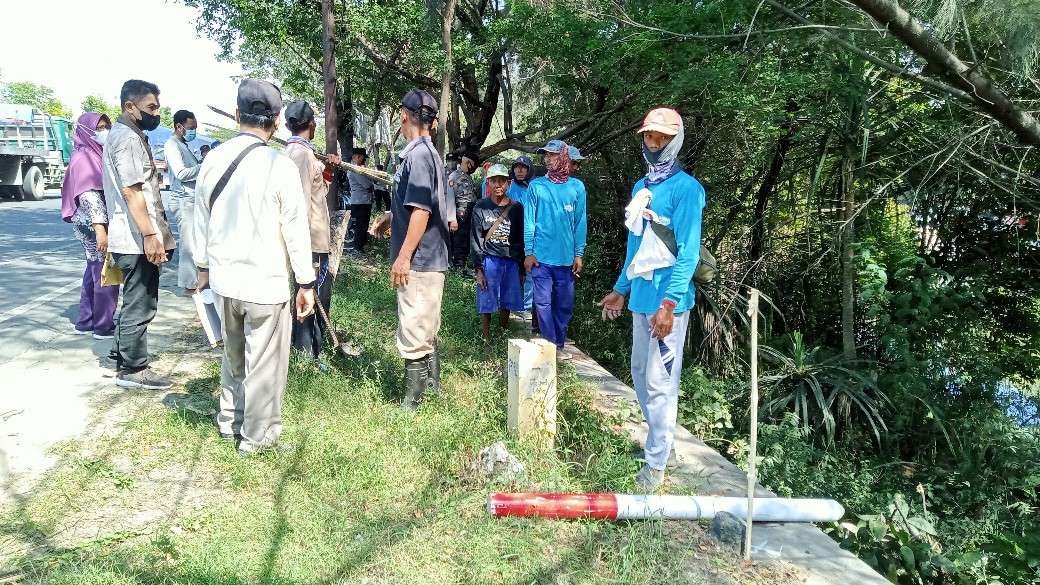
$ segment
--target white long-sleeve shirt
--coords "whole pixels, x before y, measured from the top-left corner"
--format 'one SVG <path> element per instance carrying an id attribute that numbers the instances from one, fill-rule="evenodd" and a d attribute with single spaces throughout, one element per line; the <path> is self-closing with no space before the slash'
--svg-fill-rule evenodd
<path id="1" fill-rule="evenodd" d="M 174 134 L 164 143 L 164 154 L 167 165 L 168 177 L 171 191 L 181 196 L 194 196 L 197 178 L 201 168 L 201 164 L 188 145 Z"/>
<path id="2" fill-rule="evenodd" d="M 303 192 L 297 168 L 288 157 L 266 146 L 255 149 L 244 158 L 211 208 L 209 201 L 214 188 L 234 159 L 248 146 L 261 140 L 244 133 L 228 141 L 205 157 L 196 184 L 193 261 L 197 267 L 209 270 L 209 283 L 214 292 L 223 297 L 261 304 L 276 304 L 288 301 L 291 296 L 289 276 L 291 269 L 297 283 L 308 284 L 316 281 L 312 262 L 307 200 Z"/>

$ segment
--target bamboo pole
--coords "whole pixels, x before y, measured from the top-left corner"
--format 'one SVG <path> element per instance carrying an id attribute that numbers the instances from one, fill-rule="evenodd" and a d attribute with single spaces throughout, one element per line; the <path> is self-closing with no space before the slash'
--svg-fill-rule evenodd
<path id="1" fill-rule="evenodd" d="M 393 185 L 393 177 L 388 173 L 378 170 L 352 164 L 344 161 L 338 166 L 343 170 L 356 172 L 378 182 L 389 185 Z M 214 112 L 230 119 L 235 120 L 235 116 L 215 106 L 209 105 L 208 107 Z M 270 140 L 283 146 L 287 145 L 286 141 L 274 136 Z M 323 162 L 327 162 L 327 158 L 322 154 L 315 152 L 315 157 Z"/>
<path id="2" fill-rule="evenodd" d="M 751 556 L 752 531 L 754 510 L 754 501 L 755 487 L 757 482 L 756 473 L 759 392 L 758 383 L 758 321 L 759 291 L 755 288 L 751 288 L 749 297 L 748 310 L 751 325 L 750 340 L 750 358 L 751 390 L 750 405 L 751 411 L 750 432 L 748 481 L 747 488 L 747 508 L 744 547 L 744 560 L 750 560 Z"/>

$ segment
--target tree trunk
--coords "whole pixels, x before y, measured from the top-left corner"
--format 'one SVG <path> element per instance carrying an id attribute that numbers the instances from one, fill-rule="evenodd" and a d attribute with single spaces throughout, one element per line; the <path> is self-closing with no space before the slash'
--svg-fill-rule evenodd
<path id="1" fill-rule="evenodd" d="M 1014 132 L 1023 143 L 1040 146 L 1040 124 L 1035 117 L 1015 105 L 993 82 L 983 71 L 979 64 L 970 67 L 924 27 L 922 23 L 901 7 L 897 0 L 849 0 L 884 26 L 886 30 L 947 77 L 953 85 L 968 93 L 978 108 L 990 115 L 1001 124 Z"/>
<path id="2" fill-rule="evenodd" d="M 442 41 L 445 54 L 445 60 L 441 83 L 441 92 L 438 113 L 438 124 L 439 130 L 436 137 L 436 148 L 443 158 L 446 150 L 447 127 L 451 97 L 451 81 L 453 73 L 452 38 L 452 32 L 455 15 L 457 0 L 449 0 L 444 10 L 442 33 Z"/>
<path id="3" fill-rule="evenodd" d="M 448 133 L 448 149 L 453 150 L 457 149 L 461 143 L 461 131 L 460 110 L 457 97 L 452 96 L 449 108 L 448 125 L 447 131 Z"/>
<path id="4" fill-rule="evenodd" d="M 337 102 L 338 140 L 340 151 L 344 157 L 349 157 L 355 144 L 355 137 L 356 133 L 355 124 L 356 117 L 352 97 L 352 77 L 348 72 L 345 76 L 342 88 L 342 92 Z"/>
<path id="5" fill-rule="evenodd" d="M 850 80 L 853 85 L 859 89 L 850 97 L 849 118 L 845 134 L 845 146 L 842 159 L 838 184 L 842 203 L 841 212 L 841 228 L 839 232 L 841 267 L 841 319 L 843 355 L 847 359 L 855 359 L 857 355 L 855 332 L 855 285 L 857 278 L 857 272 L 854 245 L 856 235 L 855 226 L 856 220 L 855 171 L 857 158 L 861 155 L 860 139 L 863 134 L 863 126 L 866 94 L 863 85 L 862 62 L 857 60 L 857 65 L 853 67 L 854 72 Z"/>
<path id="6" fill-rule="evenodd" d="M 487 84 L 480 101 L 475 103 L 465 98 L 461 104 L 467 122 L 466 129 L 457 150 L 463 152 L 469 151 L 479 152 L 491 131 L 502 87 L 500 82 L 502 67 L 502 53 L 498 52 L 494 55 L 490 56 L 487 63 L 486 80 Z M 470 67 L 463 67 L 459 71 L 463 86 L 470 89 L 469 93 L 476 93 L 476 78 L 475 71 Z"/>
<path id="7" fill-rule="evenodd" d="M 326 154 L 335 154 L 338 146 L 337 139 L 337 132 L 338 128 L 336 112 L 337 93 L 335 59 L 335 23 L 333 9 L 333 0 L 321 0 L 321 6 L 323 29 L 323 73 L 325 110 Z"/>
<path id="8" fill-rule="evenodd" d="M 513 116 L 513 89 L 509 69 L 508 62 L 505 62 L 503 67 L 503 73 L 499 81 L 502 86 L 503 106 L 503 124 L 504 134 L 508 136 L 514 133 Z M 506 55 L 503 55 L 503 60 L 505 61 Z"/>
<path id="9" fill-rule="evenodd" d="M 343 83 L 342 90 L 336 103 L 337 130 L 336 135 L 338 139 L 339 150 L 345 158 L 349 157 L 354 146 L 355 138 L 355 113 L 352 98 L 351 76 L 348 70 Z M 338 169 L 335 174 L 334 182 L 329 191 L 328 202 L 330 213 L 334 213 L 339 207 L 338 197 L 340 190 L 346 186 L 346 176 L 345 171 Z"/>
<path id="10" fill-rule="evenodd" d="M 787 116 L 781 127 L 781 133 L 767 171 L 756 194 L 749 254 L 752 264 L 757 265 L 764 253 L 766 234 L 766 209 L 769 201 L 780 181 L 782 171 L 787 155 L 793 147 L 793 138 L 797 127 L 795 115 L 800 106 L 793 100 L 789 100 L 786 107 Z M 753 274 L 759 272 L 755 267 Z M 752 281 L 756 280 L 753 276 Z"/>
<path id="11" fill-rule="evenodd" d="M 842 337 L 843 355 L 848 359 L 856 359 L 855 322 L 855 285 L 856 275 L 853 243 L 855 236 L 855 192 L 853 184 L 854 180 L 854 161 L 847 152 L 842 161 L 841 177 L 839 182 L 842 202 L 842 228 L 840 237 L 841 245 L 841 261 L 842 273 L 841 277 Z"/>

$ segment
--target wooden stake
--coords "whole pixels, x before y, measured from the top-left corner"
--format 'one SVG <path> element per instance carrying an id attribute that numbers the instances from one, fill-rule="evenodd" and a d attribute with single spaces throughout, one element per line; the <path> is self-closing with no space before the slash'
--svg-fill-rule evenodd
<path id="1" fill-rule="evenodd" d="M 754 288 L 750 288 L 748 312 L 751 324 L 750 341 L 750 356 L 751 390 L 750 404 L 751 410 L 748 480 L 747 495 L 747 510 L 744 549 L 744 560 L 751 560 L 751 551 L 754 499 L 756 481 L 756 470 L 758 421 L 758 402 L 759 398 L 758 377 L 758 321 L 759 291 Z"/>

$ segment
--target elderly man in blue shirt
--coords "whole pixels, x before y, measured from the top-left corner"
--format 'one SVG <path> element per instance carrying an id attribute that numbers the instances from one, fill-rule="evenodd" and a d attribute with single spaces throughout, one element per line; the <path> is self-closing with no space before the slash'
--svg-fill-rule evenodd
<path id="1" fill-rule="evenodd" d="M 587 236 L 586 189 L 582 182 L 570 176 L 569 146 L 559 140 L 551 140 L 538 151 L 543 155 L 548 174 L 531 181 L 524 203 L 525 245 L 525 257 L 524 267 L 533 280 L 535 309 L 541 335 L 561 349 L 565 346 L 567 328 L 573 314 L 575 277 L 581 273 Z M 560 354 L 561 359 L 567 359 L 570 354 Z"/>
<path id="2" fill-rule="evenodd" d="M 683 122 L 676 110 L 659 108 L 648 113 L 640 130 L 648 173 L 633 186 L 633 197 L 626 210 L 625 224 L 629 231 L 624 265 L 612 291 L 599 302 L 604 319 L 615 319 L 624 311 L 626 302 L 633 315 L 633 342 L 631 356 L 631 372 L 636 393 L 649 429 L 644 450 L 644 464 L 636 478 L 637 487 L 645 491 L 655 491 L 663 481 L 666 464 L 673 446 L 684 342 L 695 299 L 694 275 L 699 261 L 703 209 L 705 205 L 705 191 L 700 183 L 683 169 L 677 157 L 683 142 Z"/>

